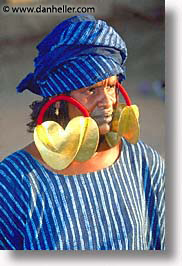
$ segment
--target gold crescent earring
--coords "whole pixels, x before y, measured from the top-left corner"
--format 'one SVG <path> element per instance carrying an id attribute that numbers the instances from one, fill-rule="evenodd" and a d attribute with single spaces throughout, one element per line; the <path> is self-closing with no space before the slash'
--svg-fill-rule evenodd
<path id="1" fill-rule="evenodd" d="M 43 106 L 39 114 L 36 127 L 34 130 L 34 138 L 35 144 L 42 158 L 46 163 L 48 165 L 54 169 L 58 170 L 62 170 L 69 166 L 73 161 L 73 160 L 77 160 L 82 162 L 87 160 L 91 158 L 97 149 L 98 144 L 99 140 L 99 131 L 98 127 L 96 123 L 89 115 L 88 111 L 78 101 L 73 98 L 69 96 L 64 95 L 60 95 L 52 98 Z M 83 114 L 83 116 L 79 116 L 72 119 L 68 124 L 65 129 L 60 126 L 57 122 L 51 121 L 47 121 L 43 122 L 43 118 L 46 110 L 54 103 L 63 100 L 69 102 L 77 107 Z"/>

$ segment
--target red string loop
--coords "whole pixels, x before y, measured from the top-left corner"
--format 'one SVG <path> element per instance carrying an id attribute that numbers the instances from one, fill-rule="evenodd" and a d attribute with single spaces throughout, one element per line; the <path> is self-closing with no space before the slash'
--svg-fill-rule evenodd
<path id="1" fill-rule="evenodd" d="M 130 97 L 129 98 L 128 94 L 122 85 L 118 82 L 116 82 L 116 85 L 118 89 L 119 89 L 123 96 L 125 100 L 127 106 L 131 106 L 132 104 Z"/>
<path id="2" fill-rule="evenodd" d="M 42 124 L 44 115 L 47 109 L 53 104 L 58 101 L 64 100 L 65 101 L 69 102 L 75 106 L 82 112 L 85 117 L 89 117 L 89 113 L 85 107 L 79 102 L 70 96 L 63 95 L 59 95 L 59 96 L 54 97 L 49 100 L 42 108 L 39 114 L 37 121 L 37 125 L 38 125 Z"/>

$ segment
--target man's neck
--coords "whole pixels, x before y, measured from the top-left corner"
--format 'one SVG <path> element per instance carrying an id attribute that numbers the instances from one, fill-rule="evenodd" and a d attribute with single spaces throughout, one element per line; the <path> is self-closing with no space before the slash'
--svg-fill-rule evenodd
<path id="1" fill-rule="evenodd" d="M 104 136 L 102 136 L 104 135 L 100 136 L 98 147 L 96 152 L 99 152 L 104 151 L 110 149 L 110 148 L 107 143 Z"/>

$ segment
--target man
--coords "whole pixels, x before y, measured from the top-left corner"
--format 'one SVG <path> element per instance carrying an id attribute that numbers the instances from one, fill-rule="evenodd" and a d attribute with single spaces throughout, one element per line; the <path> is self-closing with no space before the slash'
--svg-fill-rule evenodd
<path id="1" fill-rule="evenodd" d="M 85 15 L 72 17 L 58 25 L 38 46 L 39 54 L 35 61 L 35 71 L 27 76 L 17 87 L 18 92 L 28 89 L 32 92 L 43 96 L 43 102 L 36 102 L 31 106 L 33 110 L 31 123 L 29 123 L 30 130 L 36 126 L 34 132 L 35 142 L 5 158 L 0 167 L 1 183 L 1 218 L 0 245 L 1 249 L 45 250 L 146 250 L 151 249 L 163 250 L 165 233 L 164 224 L 164 164 L 157 152 L 140 141 L 135 144 L 131 144 L 124 138 L 119 139 L 114 145 L 109 145 L 106 136 L 111 131 L 114 111 L 118 103 L 118 95 L 117 82 L 125 79 L 124 66 L 127 54 L 125 43 L 115 31 L 103 21 Z M 46 112 L 44 118 L 44 123 L 37 125 L 38 117 L 46 103 L 57 95 L 65 95 L 78 101 L 88 112 L 95 123 L 99 138 L 94 152 L 90 158 L 82 161 L 76 160 L 75 154 L 67 167 L 58 167 L 71 155 L 65 154 L 60 161 L 59 156 L 64 150 L 55 150 L 50 141 L 54 134 L 47 135 L 46 127 L 42 127 L 47 120 L 49 125 L 64 125 L 83 115 L 70 102 L 66 103 L 62 101 L 54 103 Z M 79 132 L 78 137 L 83 139 L 86 134 L 85 119 L 70 129 L 70 137 Z M 74 149 L 77 146 L 66 138 L 67 144 Z M 56 167 L 52 167 L 51 161 L 56 162 Z M 41 147 L 47 147 L 43 152 Z M 83 121 L 84 127 L 80 126 Z"/>

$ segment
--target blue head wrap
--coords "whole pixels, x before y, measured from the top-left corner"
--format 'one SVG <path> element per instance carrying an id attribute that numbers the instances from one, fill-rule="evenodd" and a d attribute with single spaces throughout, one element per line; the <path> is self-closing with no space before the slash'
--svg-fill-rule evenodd
<path id="1" fill-rule="evenodd" d="M 125 79 L 125 71 L 124 66 L 127 56 L 127 51 L 125 43 L 115 30 L 102 20 L 96 20 L 93 16 L 87 15 L 80 15 L 67 19 L 61 23 L 39 43 L 37 47 L 39 54 L 34 60 L 35 69 L 33 73 L 28 74 L 17 87 L 17 92 L 21 92 L 27 89 L 34 93 L 45 97 L 63 93 L 81 88 L 90 86 L 111 76 L 115 75 L 119 75 L 119 80 L 121 81 Z"/>

